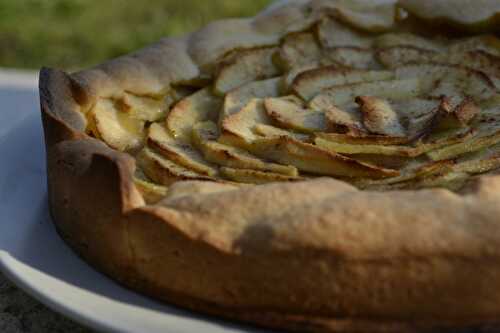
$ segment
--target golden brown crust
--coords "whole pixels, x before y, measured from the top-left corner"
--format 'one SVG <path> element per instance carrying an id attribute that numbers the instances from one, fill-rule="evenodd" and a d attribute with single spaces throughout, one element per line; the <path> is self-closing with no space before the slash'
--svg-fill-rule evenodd
<path id="1" fill-rule="evenodd" d="M 296 2 L 250 19 L 217 22 L 192 35 L 177 39 L 166 39 L 143 50 L 71 76 L 59 71 L 43 69 L 40 78 L 40 97 L 46 137 L 50 210 L 59 233 L 84 259 L 121 283 L 150 295 L 190 309 L 265 326 L 304 332 L 450 332 L 458 328 L 498 327 L 500 289 L 497 282 L 500 277 L 500 240 L 499 225 L 500 175 L 476 177 L 459 195 L 443 190 L 377 192 L 359 191 L 343 182 L 325 178 L 301 182 L 239 187 L 227 184 L 188 182 L 174 184 L 165 198 L 154 206 L 146 206 L 133 181 L 135 162 L 129 155 L 115 151 L 84 133 L 86 122 L 83 113 L 100 97 L 118 97 L 125 91 L 154 96 L 164 93 L 173 84 L 187 82 L 212 69 L 209 65 L 233 48 L 275 45 L 287 32 L 304 30 L 318 19 L 305 8 L 309 1 Z M 312 0 L 313 8 L 328 7 L 331 1 Z"/>

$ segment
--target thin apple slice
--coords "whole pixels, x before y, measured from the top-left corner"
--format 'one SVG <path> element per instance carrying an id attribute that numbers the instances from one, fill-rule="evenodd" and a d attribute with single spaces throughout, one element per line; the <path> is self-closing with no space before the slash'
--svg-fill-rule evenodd
<path id="1" fill-rule="evenodd" d="M 410 190 L 418 190 L 427 188 L 441 188 L 456 192 L 465 186 L 470 177 L 470 175 L 466 173 L 443 170 L 443 172 L 438 172 L 434 174 L 430 174 L 424 177 L 419 177 L 402 182 L 387 184 L 373 184 L 361 188 L 365 190 L 378 191 Z"/>
<path id="2" fill-rule="evenodd" d="M 497 144 L 489 147 L 477 152 L 465 155 L 457 160 L 457 164 L 453 168 L 455 172 L 465 172 L 469 174 L 478 174 L 483 173 L 500 168 L 500 145 Z"/>
<path id="3" fill-rule="evenodd" d="M 359 188 L 366 189 L 396 189 L 400 187 L 404 188 L 404 187 L 409 185 L 409 183 L 416 183 L 422 180 L 433 176 L 434 175 L 439 175 L 445 173 L 451 172 L 455 163 L 452 161 L 439 161 L 413 160 L 407 166 L 400 170 L 400 175 L 391 178 L 379 179 L 364 179 L 360 178 L 352 181 L 353 185 Z"/>
<path id="4" fill-rule="evenodd" d="M 132 118 L 129 114 L 119 111 L 113 101 L 109 99 L 104 99 L 100 98 L 89 112 L 88 116 L 92 125 L 91 128 L 95 136 L 101 139 L 112 148 L 121 151 L 133 151 L 138 149 L 143 145 L 144 139 L 144 121 Z"/>
<path id="5" fill-rule="evenodd" d="M 305 133 L 322 132 L 327 131 L 328 127 L 324 112 L 303 108 L 301 105 L 286 98 L 280 97 L 282 98 L 267 98 L 264 103 L 268 116 L 281 127 Z"/>
<path id="6" fill-rule="evenodd" d="M 420 49 L 410 46 L 398 47 L 394 47 L 382 49 L 377 52 L 377 57 L 378 61 L 388 68 L 392 68 L 413 63 L 432 63 L 439 64 L 458 65 L 466 67 L 486 73 L 498 88 L 500 85 L 500 57 L 493 55 L 481 50 L 462 52 L 451 52 L 441 53 L 433 51 Z"/>
<path id="7" fill-rule="evenodd" d="M 200 174 L 212 177 L 216 175 L 218 171 L 216 167 L 206 161 L 201 154 L 188 143 L 174 139 L 168 132 L 164 126 L 154 122 L 149 128 L 148 133 L 148 145 L 153 148 L 159 153 L 168 159 Z"/>
<path id="8" fill-rule="evenodd" d="M 284 93 L 292 93 L 292 85 L 294 82 L 297 76 L 304 72 L 314 69 L 318 68 L 318 65 L 316 63 L 313 63 L 309 64 L 294 68 L 288 71 L 287 72 L 283 77 L 282 82 L 282 89 Z"/>
<path id="9" fill-rule="evenodd" d="M 431 50 L 424 49 L 413 46 L 395 46 L 381 49 L 376 52 L 376 59 L 385 67 L 391 69 L 397 68 L 397 67 L 413 63 L 424 63 L 435 62 L 440 63 L 443 56 L 441 53 Z M 444 57 L 450 57 L 447 53 Z"/>
<path id="10" fill-rule="evenodd" d="M 251 100 L 255 98 L 276 97 L 280 95 L 281 85 L 281 78 L 274 78 L 272 79 L 251 82 L 240 87 L 228 93 L 224 99 L 224 104 L 219 119 L 219 123 L 221 127 L 225 119 L 240 112 Z"/>
<path id="11" fill-rule="evenodd" d="M 442 0 L 438 1 L 432 0 L 400 0 L 399 5 L 411 14 L 421 19 L 429 22 L 429 24 L 441 24 L 444 22 L 452 25 L 453 27 L 475 32 L 480 31 L 492 31 L 498 27 L 498 17 L 500 14 L 500 3 L 495 0 L 486 0 L 479 3 L 475 1 L 463 0 Z"/>
<path id="12" fill-rule="evenodd" d="M 376 135 L 370 134 L 362 136 L 356 136 L 340 133 L 315 133 L 316 137 L 332 142 L 339 144 L 362 145 L 398 145 L 407 144 L 410 140 L 406 137 L 393 137 L 382 135 Z"/>
<path id="13" fill-rule="evenodd" d="M 193 129 L 193 141 L 197 148 L 202 151 L 206 160 L 219 165 L 235 169 L 248 169 L 276 173 L 292 177 L 296 177 L 299 173 L 295 167 L 266 162 L 252 155 L 248 152 L 242 149 L 217 142 L 218 132 L 216 124 L 212 122 L 198 123 Z"/>
<path id="14" fill-rule="evenodd" d="M 406 130 L 401 123 L 398 113 L 395 111 L 387 100 L 376 97 L 368 96 L 358 96 L 355 101 L 358 104 L 363 115 L 363 123 L 366 129 L 367 129 L 374 134 L 396 137 L 406 137 Z"/>
<path id="15" fill-rule="evenodd" d="M 410 79 L 393 80 L 370 82 L 357 83 L 329 88 L 324 90 L 309 102 L 309 107 L 318 110 L 326 110 L 336 105 L 340 107 L 354 104 L 355 98 L 362 95 L 373 95 L 382 98 L 389 98 L 393 100 L 409 99 L 417 97 L 421 94 L 420 85 L 420 80 L 416 78 L 408 78 Z"/>
<path id="16" fill-rule="evenodd" d="M 444 96 L 470 96 L 477 103 L 491 98 L 497 94 L 497 90 L 489 78 L 483 72 L 465 68 L 455 65 L 449 65 L 430 63 L 424 64 L 416 64 L 399 67 L 395 70 L 396 74 L 396 78 L 401 79 L 420 78 L 420 88 L 421 92 L 437 98 Z"/>
<path id="17" fill-rule="evenodd" d="M 396 5 L 398 1 L 379 1 L 357 0 L 350 0 L 348 1 L 321 1 L 313 2 L 313 6 L 325 12 L 330 16 L 355 29 L 365 31 L 371 33 L 386 31 L 391 29 L 396 24 L 397 10 Z"/>
<path id="18" fill-rule="evenodd" d="M 255 139 L 249 149 L 254 154 L 274 161 L 283 164 L 292 165 L 303 171 L 322 175 L 352 177 L 358 177 L 381 178 L 396 176 L 400 173 L 395 170 L 381 168 L 365 163 L 359 162 L 353 159 L 334 153 L 328 151 L 314 145 L 298 141 L 288 137 L 283 136 L 281 137 Z"/>
<path id="19" fill-rule="evenodd" d="M 489 135 L 480 135 L 469 140 L 465 142 L 447 146 L 427 153 L 430 158 L 435 161 L 454 158 L 461 155 L 472 152 L 477 151 L 496 144 L 500 143 L 500 131 Z"/>
<path id="20" fill-rule="evenodd" d="M 208 177 L 186 168 L 171 161 L 163 157 L 151 149 L 146 147 L 138 154 L 136 159 L 139 167 L 141 168 L 148 178 L 161 185 L 168 186 L 175 182 L 182 180 L 214 180 L 214 178 Z"/>
<path id="21" fill-rule="evenodd" d="M 168 111 L 168 106 L 164 98 L 156 98 L 145 96 L 138 96 L 128 93 L 124 93 L 123 98 L 118 101 L 120 111 L 128 113 L 130 117 L 138 120 L 147 121 L 151 122 L 158 121 L 165 118 Z"/>
<path id="22" fill-rule="evenodd" d="M 322 106 L 324 109 L 325 114 L 328 125 L 328 129 L 332 131 L 332 132 L 344 134 L 355 137 L 360 136 L 365 136 L 368 134 L 362 123 L 362 115 L 357 106 L 344 106 L 341 108 L 339 108 L 334 105 L 328 105 L 327 106 L 325 102 Z"/>
<path id="23" fill-rule="evenodd" d="M 376 49 L 385 49 L 395 47 L 400 47 L 409 46 L 420 49 L 429 51 L 442 52 L 446 52 L 445 40 L 437 39 L 433 39 L 427 38 L 417 35 L 410 33 L 399 32 L 397 33 L 390 33 L 384 34 L 376 38 L 373 44 Z"/>
<path id="24" fill-rule="evenodd" d="M 263 124 L 256 124 L 253 129 L 254 132 L 259 135 L 265 137 L 274 137 L 287 136 L 299 141 L 306 142 L 310 142 L 310 136 L 306 134 L 298 133 L 291 131 L 282 129 L 271 125 Z"/>
<path id="25" fill-rule="evenodd" d="M 362 154 L 369 154 L 393 156 L 416 157 L 440 148 L 456 144 L 460 144 L 468 141 L 474 136 L 475 132 L 469 129 L 461 129 L 437 134 L 429 136 L 426 141 L 420 141 L 413 145 L 383 145 L 376 142 L 364 144 L 338 142 L 331 140 L 329 135 L 317 135 L 315 142 L 316 145 L 332 152 L 351 155 Z"/>
<path id="26" fill-rule="evenodd" d="M 252 129 L 258 124 L 270 124 L 270 120 L 265 109 L 263 100 L 255 98 L 249 102 L 238 112 L 229 116 L 223 120 L 221 127 L 221 134 L 219 142 L 239 147 L 244 149 L 256 139 L 260 138 Z"/>
<path id="27" fill-rule="evenodd" d="M 417 179 L 395 184 L 383 185 L 368 188 L 371 190 L 383 191 L 394 190 L 416 190 L 432 188 L 440 188 L 447 189 L 450 191 L 457 192 L 465 186 L 470 178 L 469 174 L 461 172 L 446 172 L 442 173 L 439 173 L 422 178 Z"/>
<path id="28" fill-rule="evenodd" d="M 355 30 L 341 23 L 330 17 L 324 17 L 319 23 L 317 27 L 317 33 L 319 41 L 324 48 L 347 47 L 369 48 L 372 46 L 374 38 L 372 35 Z"/>
<path id="29" fill-rule="evenodd" d="M 192 126 L 198 122 L 209 120 L 216 120 L 222 106 L 222 99 L 212 94 L 211 87 L 207 87 L 183 99 L 178 103 L 174 107 L 167 116 L 166 123 L 167 128 L 175 139 L 185 142 L 189 142 L 191 137 Z"/>
<path id="30" fill-rule="evenodd" d="M 239 183 L 254 184 L 265 184 L 275 182 L 295 181 L 302 180 L 302 178 L 295 176 L 290 176 L 278 173 L 248 169 L 237 169 L 226 167 L 221 167 L 221 175 L 228 179 Z"/>
<path id="31" fill-rule="evenodd" d="M 325 52 L 328 58 L 333 64 L 347 68 L 359 69 L 366 70 L 378 70 L 383 68 L 379 62 L 376 56 L 376 52 L 371 49 L 365 49 L 354 47 L 337 47 L 329 49 Z"/>
<path id="32" fill-rule="evenodd" d="M 166 195 L 168 190 L 167 187 L 156 184 L 141 178 L 134 177 L 134 183 L 136 188 L 140 192 L 144 199 L 147 204 L 154 204 L 158 202 L 163 199 Z"/>
<path id="33" fill-rule="evenodd" d="M 453 42 L 452 44 L 448 46 L 448 53 L 450 54 L 463 53 L 473 51 L 482 51 L 488 54 L 496 56 L 500 56 L 500 38 L 492 34 L 483 34 L 458 40 Z"/>
<path id="34" fill-rule="evenodd" d="M 316 37 L 313 33 L 305 32 L 296 33 L 286 36 L 283 42 L 279 53 L 276 59 L 278 64 L 287 72 L 296 68 L 307 66 L 314 63 L 317 66 L 321 64 L 332 64 L 328 59 L 324 57 L 323 51 L 316 39 Z"/>
<path id="35" fill-rule="evenodd" d="M 304 100 L 308 101 L 310 100 L 323 90 L 330 87 L 363 82 L 369 82 L 385 80 L 389 80 L 394 78 L 394 73 L 390 71 L 375 71 L 351 69 L 343 69 L 333 66 L 328 66 L 307 71 L 298 75 L 293 82 L 292 86 L 293 92 L 300 96 Z"/>
<path id="36" fill-rule="evenodd" d="M 401 156 L 412 157 L 420 155 L 416 148 L 410 146 L 396 145 L 381 145 L 376 142 L 369 144 L 355 144 L 339 143 L 334 141 L 330 141 L 328 137 L 316 137 L 315 142 L 317 146 L 334 153 L 353 155 L 360 154 L 372 154 L 392 156 Z"/>
<path id="37" fill-rule="evenodd" d="M 274 64 L 273 59 L 274 56 L 279 49 L 274 47 L 272 48 L 255 49 L 240 52 L 227 63 L 222 64 L 214 84 L 214 89 L 215 93 L 222 96 L 229 92 L 250 82 L 269 78 L 280 75 L 280 69 Z"/>

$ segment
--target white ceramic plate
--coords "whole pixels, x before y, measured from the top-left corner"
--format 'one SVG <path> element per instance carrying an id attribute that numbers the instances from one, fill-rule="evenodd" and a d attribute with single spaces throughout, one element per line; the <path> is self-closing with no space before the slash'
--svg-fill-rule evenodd
<path id="1" fill-rule="evenodd" d="M 45 161 L 42 132 L 36 89 L 34 83 L 20 84 L 15 88 L 6 88 L 0 81 L 0 187 L 0 268 L 13 282 L 43 303 L 55 310 L 85 325 L 101 331 L 118 332 L 162 333 L 201 332 L 207 333 L 256 332 L 255 329 L 235 325 L 201 316 L 156 302 L 126 289 L 94 270 L 76 256 L 58 236 L 51 222 L 48 210 L 45 169 Z"/>

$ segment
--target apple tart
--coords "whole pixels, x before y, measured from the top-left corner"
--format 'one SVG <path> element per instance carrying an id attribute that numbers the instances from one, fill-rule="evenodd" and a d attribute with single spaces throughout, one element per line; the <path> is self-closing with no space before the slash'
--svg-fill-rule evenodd
<path id="1" fill-rule="evenodd" d="M 442 0 L 438 1 L 297 0 L 278 3 L 253 18 L 220 20 L 188 36 L 164 39 L 144 49 L 70 75 L 56 69 L 41 69 L 40 94 L 47 149 L 50 210 L 59 233 L 86 261 L 128 287 L 189 309 L 269 327 L 316 332 L 401 332 L 455 330 L 459 328 L 496 327 L 500 313 L 498 279 L 500 275 L 500 206 L 500 65 L 500 40 L 494 33 L 499 30 L 500 5 L 495 1 Z"/>

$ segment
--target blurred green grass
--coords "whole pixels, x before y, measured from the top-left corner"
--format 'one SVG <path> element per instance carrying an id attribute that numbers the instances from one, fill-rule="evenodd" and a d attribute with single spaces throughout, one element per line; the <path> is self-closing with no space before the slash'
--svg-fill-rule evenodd
<path id="1" fill-rule="evenodd" d="M 269 0 L 95 0 L 0 0 L 0 67 L 35 68 L 48 66 L 66 69 L 75 69 L 87 67 L 129 52 L 155 41 L 164 36 L 177 35 L 194 30 L 215 19 L 253 15 L 272 1 Z"/>

